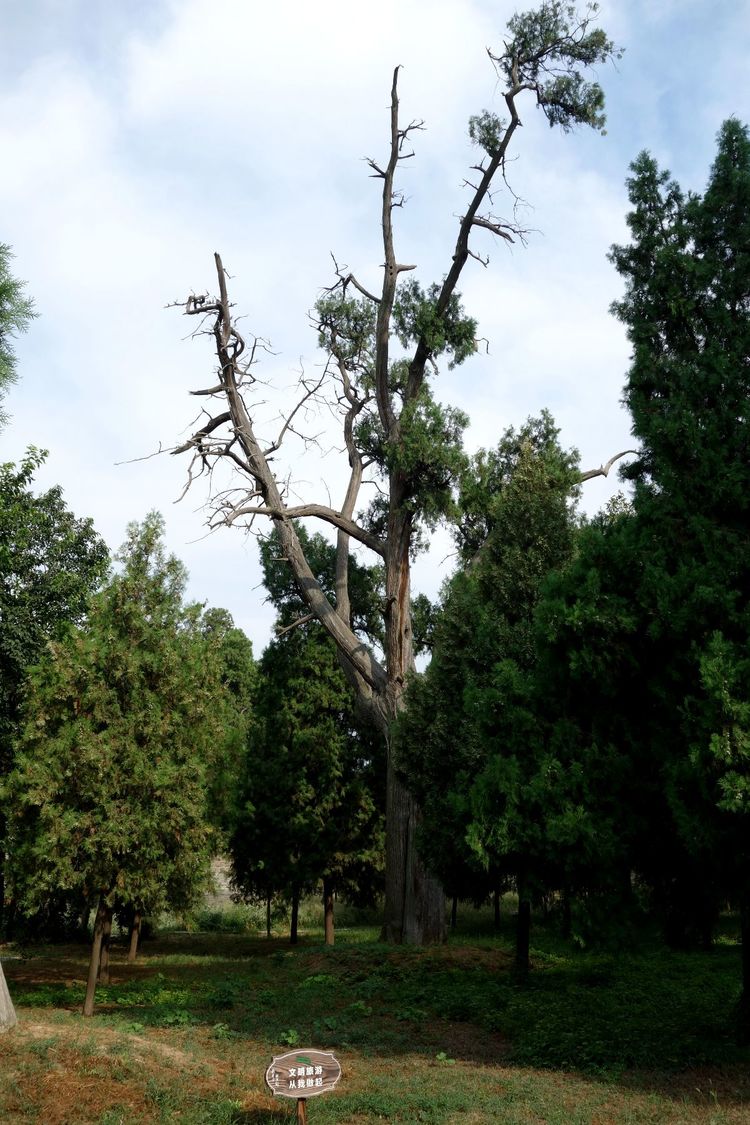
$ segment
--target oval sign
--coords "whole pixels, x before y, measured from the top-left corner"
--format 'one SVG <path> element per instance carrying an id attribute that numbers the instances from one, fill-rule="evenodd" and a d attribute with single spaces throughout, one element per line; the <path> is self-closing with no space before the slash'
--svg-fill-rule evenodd
<path id="1" fill-rule="evenodd" d="M 265 1080 L 273 1094 L 297 1099 L 315 1096 L 329 1091 L 334 1088 L 341 1076 L 341 1066 L 332 1053 L 311 1049 L 299 1049 L 274 1058 L 267 1070 Z"/>

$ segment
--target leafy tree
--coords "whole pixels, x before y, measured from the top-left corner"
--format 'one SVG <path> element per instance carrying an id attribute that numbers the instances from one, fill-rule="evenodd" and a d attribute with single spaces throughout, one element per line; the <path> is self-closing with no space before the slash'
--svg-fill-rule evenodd
<path id="1" fill-rule="evenodd" d="M 0 464 L 0 780 L 8 769 L 12 755 L 11 744 L 17 728 L 22 687 L 27 667 L 38 660 L 47 641 L 58 637 L 68 624 L 82 621 L 90 596 L 104 578 L 108 565 L 108 550 L 89 519 L 77 519 L 65 505 L 59 485 L 36 496 L 32 490 L 33 476 L 46 455 L 32 448 L 18 467 L 12 463 Z M 4 811 L 0 805 L 0 841 L 4 840 Z M 2 873 L 0 869 L 0 913 L 4 899 Z"/>
<path id="2" fill-rule="evenodd" d="M 10 270 L 11 248 L 7 245 L 0 242 L 0 431 L 8 419 L 1 407 L 8 388 L 16 379 L 16 359 L 12 344 L 13 338 L 19 333 L 25 331 L 30 321 L 34 316 L 33 301 L 24 295 L 24 284 L 13 277 Z"/>
<path id="3" fill-rule="evenodd" d="M 750 395 L 750 139 L 746 128 L 730 119 L 719 132 L 717 154 L 704 195 L 688 195 L 644 152 L 631 167 L 630 243 L 612 248 L 612 260 L 626 283 L 624 296 L 613 308 L 626 325 L 633 350 L 625 397 L 642 450 L 625 474 L 635 482 L 632 509 L 591 530 L 574 569 L 563 582 L 547 615 L 553 645 L 568 658 L 557 663 L 562 701 L 576 720 L 592 764 L 620 762 L 619 783 L 612 788 L 620 802 L 626 860 L 647 882 L 665 915 L 671 940 L 709 939 L 722 896 L 740 899 L 745 953 L 750 946 L 747 713 L 745 687 L 750 634 L 750 423 L 747 406 Z M 750 958 L 745 956 L 744 1004 L 750 1009 Z"/>
<path id="4" fill-rule="evenodd" d="M 204 612 L 201 623 L 201 631 L 219 665 L 220 678 L 231 702 L 231 708 L 222 733 L 222 741 L 212 759 L 209 777 L 209 798 L 211 819 L 214 826 L 226 835 L 232 830 L 236 818 L 238 794 L 237 781 L 246 767 L 247 750 L 255 727 L 254 711 L 258 677 L 258 668 L 253 656 L 252 643 L 242 630 L 236 627 L 230 613 L 224 609 L 212 608 Z"/>
<path id="5" fill-rule="evenodd" d="M 383 852 L 382 801 L 378 800 L 371 742 L 357 724 L 353 694 L 340 667 L 335 646 L 316 622 L 288 627 L 268 646 L 261 660 L 254 729 L 240 786 L 240 809 L 230 843 L 236 887 L 246 896 L 269 899 L 278 894 L 292 903 L 292 941 L 296 941 L 297 908 L 300 895 L 323 882 L 327 943 L 333 943 L 333 898 L 335 890 L 354 900 L 371 900 L 381 881 Z M 282 604 L 281 619 L 297 619 L 294 594 Z M 322 561 L 330 557 L 330 546 L 321 540 L 309 544 L 311 554 L 319 553 Z M 264 551 L 271 580 L 275 571 L 272 553 Z"/>
<path id="6" fill-rule="evenodd" d="M 481 256 L 471 243 L 478 232 L 513 241 L 517 229 L 488 210 L 520 124 L 519 105 L 528 96 L 554 125 L 568 131 L 581 124 L 600 130 L 604 123 L 602 89 L 584 78 L 585 68 L 607 61 L 616 52 L 604 32 L 593 26 L 594 5 L 582 17 L 560 0 L 547 0 L 537 11 L 512 17 L 502 53 L 489 55 L 504 89 L 505 117 L 486 111 L 471 118 L 468 133 L 479 150 L 475 177 L 442 278 L 424 282 L 402 276 L 416 267 L 401 263 L 394 245 L 393 214 L 404 200 L 395 183 L 400 164 L 412 155 L 411 143 L 419 121 L 404 126 L 399 119 L 398 68 L 391 86 L 390 144 L 384 161 L 369 160 L 372 175 L 382 182 L 381 223 L 384 257 L 379 295 L 343 268 L 316 309 L 319 342 L 329 359 L 320 380 L 304 380 L 299 402 L 287 411 L 279 436 L 266 440 L 255 432 L 254 369 L 263 348 L 259 339 L 246 344 L 233 317 L 223 264 L 216 255 L 219 296 L 191 296 L 184 311 L 213 326 L 219 377 L 200 393 L 219 400 L 205 424 L 177 452 L 190 450 L 199 471 L 226 457 L 239 476 L 237 488 L 219 494 L 211 520 L 216 523 L 253 523 L 260 514 L 273 520 L 283 557 L 309 612 L 319 620 L 341 651 L 344 669 L 387 747 L 387 849 L 384 935 L 388 940 L 420 942 L 442 939 L 445 925 L 442 889 L 423 865 L 409 840 L 420 814 L 390 751 L 389 726 L 402 707 L 405 684 L 415 665 L 410 584 L 410 560 L 424 529 L 455 514 L 455 483 L 465 464 L 461 441 L 465 417 L 437 402 L 430 382 L 441 359 L 450 368 L 467 360 L 476 349 L 476 324 L 463 310 L 457 284 L 470 257 Z M 339 414 L 350 475 L 342 505 L 290 502 L 284 469 L 277 470 L 280 445 L 299 433 L 306 410 L 324 395 Z M 383 643 L 380 655 L 364 642 L 352 617 L 347 563 L 352 543 L 372 552 L 383 568 Z M 338 532 L 334 590 L 325 589 L 306 556 L 294 520 L 306 516 L 322 519 Z M 356 516 L 363 482 L 376 486 L 377 499 Z"/>
<path id="7" fill-rule="evenodd" d="M 669 802 L 682 840 L 701 866 L 723 870 L 743 902 L 744 946 L 750 945 L 750 895 L 748 839 L 748 765 L 745 717 L 737 690 L 750 646 L 750 431 L 750 139 L 747 128 L 732 118 L 719 131 L 717 155 L 703 196 L 687 195 L 645 153 L 635 162 L 630 182 L 632 244 L 612 249 L 613 262 L 626 281 L 625 297 L 614 308 L 627 326 L 634 352 L 625 396 L 644 452 L 631 471 L 636 483 L 634 506 L 643 539 L 650 542 L 650 584 L 642 591 L 643 602 L 656 619 L 652 634 L 666 637 L 672 654 L 668 667 L 651 685 L 651 696 L 660 719 L 659 731 Z M 750 978 L 745 978 L 745 1003 L 750 1009 Z"/>
<path id="8" fill-rule="evenodd" d="M 563 452 L 551 417 L 545 413 L 516 432 L 509 429 L 494 452 L 479 454 L 466 478 L 462 498 L 463 521 L 457 534 L 465 565 L 449 583 L 437 625 L 432 661 L 423 677 L 414 678 L 407 694 L 407 708 L 397 723 L 397 746 L 411 786 L 425 808 L 421 844 L 433 867 L 455 888 L 465 879 L 469 890 L 477 885 L 478 862 L 488 871 L 487 889 L 512 876 L 519 890 L 518 965 L 524 972 L 528 966 L 529 901 L 535 882 L 541 890 L 555 853 L 550 836 L 553 807 L 564 807 L 564 780 L 550 742 L 543 695 L 538 688 L 534 614 L 546 576 L 569 559 L 573 550 L 575 521 L 571 497 L 579 478 L 576 454 Z"/>
<path id="9" fill-rule="evenodd" d="M 91 1015 L 103 936 L 117 904 L 140 912 L 188 905 L 204 885 L 212 843 L 207 817 L 207 770 L 221 736 L 228 706 L 218 663 L 201 632 L 199 607 L 182 604 L 187 572 L 177 559 L 164 553 L 162 517 L 152 512 L 141 525 L 131 524 L 119 560 L 123 568 L 92 601 L 85 624 L 52 643 L 30 674 L 14 768 L 3 789 L 9 813 L 8 837 L 14 892 L 24 912 L 34 912 L 64 894 L 78 896 L 97 908 L 84 1014 Z"/>

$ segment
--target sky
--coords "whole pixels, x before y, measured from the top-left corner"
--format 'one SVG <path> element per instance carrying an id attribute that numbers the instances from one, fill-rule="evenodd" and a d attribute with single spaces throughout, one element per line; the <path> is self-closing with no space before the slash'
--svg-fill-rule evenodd
<path id="1" fill-rule="evenodd" d="M 230 291 L 247 330 L 272 344 L 258 374 L 263 382 L 259 417 L 274 431 L 302 370 L 312 374 L 322 362 L 308 312 L 332 276 L 331 253 L 372 289 L 380 284 L 379 182 L 370 178 L 365 160 L 387 152 L 390 76 L 398 64 L 402 120 L 425 120 L 400 181 L 408 201 L 395 220 L 397 254 L 425 285 L 445 274 L 467 193 L 461 185 L 477 155 L 468 142 L 467 119 L 484 108 L 502 112 L 502 92 L 485 50 L 499 50 L 514 4 L 481 0 L 277 1 L 274 5 L 247 0 L 0 0 L 0 240 L 14 247 L 13 274 L 25 280 L 39 315 L 17 345 L 19 380 L 5 400 L 12 421 L 0 435 L 0 461 L 18 460 L 30 444 L 50 451 L 37 486 L 62 485 L 67 504 L 79 516 L 89 516 L 113 550 L 123 541 L 126 524 L 155 508 L 165 516 L 168 546 L 189 567 L 191 598 L 227 608 L 260 653 L 271 635 L 273 612 L 264 599 L 255 541 L 239 528 L 206 533 L 206 489 L 199 480 L 177 504 L 186 478 L 186 459 L 158 453 L 184 440 L 200 407 L 190 391 L 213 382 L 214 360 L 207 338 L 190 339 L 192 324 L 168 304 L 214 288 L 213 253 L 219 251 L 232 278 Z M 478 237 L 474 248 L 491 256 L 488 268 L 470 261 L 459 288 L 488 350 L 437 379 L 436 395 L 469 414 L 468 448 L 495 445 L 505 429 L 548 407 L 586 470 L 633 444 L 621 399 L 630 354 L 622 326 L 608 312 L 622 285 L 606 257 L 610 244 L 627 240 L 627 166 L 644 147 L 688 189 L 703 190 L 719 127 L 729 115 L 750 123 L 750 0 L 609 0 L 597 19 L 625 55 L 597 72 L 607 98 L 607 133 L 551 131 L 531 101 L 523 107 L 510 173 L 513 190 L 526 201 L 527 246 L 506 247 Z M 300 499 L 336 502 L 343 476 L 334 435 L 324 432 L 319 458 L 292 446 L 284 466 Z M 450 538 L 440 532 L 415 568 L 414 589 L 435 596 L 452 567 Z M 583 508 L 593 514 L 622 486 L 615 475 L 585 484 Z M 511 200 L 498 194 L 494 211 L 510 216 Z"/>

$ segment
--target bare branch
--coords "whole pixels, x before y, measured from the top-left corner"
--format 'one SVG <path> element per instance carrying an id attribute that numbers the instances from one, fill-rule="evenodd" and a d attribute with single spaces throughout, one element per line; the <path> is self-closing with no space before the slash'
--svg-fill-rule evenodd
<path id="1" fill-rule="evenodd" d="M 368 532 L 353 520 L 335 509 L 318 504 L 304 504 L 289 506 L 283 504 L 273 507 L 266 504 L 260 505 L 249 505 L 243 504 L 227 510 L 223 516 L 223 522 L 230 525 L 245 517 L 254 518 L 259 515 L 278 519 L 317 518 L 341 530 L 383 558 L 386 548 L 380 539 Z"/>
<path id="2" fill-rule="evenodd" d="M 195 396 L 210 396 L 222 393 L 224 388 L 221 384 L 218 384 L 213 387 L 204 389 L 193 390 L 189 392 L 190 395 Z"/>
<path id="3" fill-rule="evenodd" d="M 598 468 L 581 472 L 579 479 L 581 483 L 593 478 L 600 476 L 607 477 L 614 464 L 621 458 L 630 454 L 635 455 L 639 454 L 637 450 L 629 449 L 616 454 L 610 458 L 608 462 Z"/>
<path id="4" fill-rule="evenodd" d="M 333 254 L 331 252 L 331 256 L 334 263 L 337 281 L 333 286 L 325 288 L 324 292 L 333 292 L 340 287 L 343 298 L 346 296 L 346 289 L 350 283 L 364 296 L 376 304 L 379 304 L 380 298 L 376 296 L 359 283 L 354 274 L 350 272 L 345 275 L 339 267 Z"/>
<path id="5" fill-rule="evenodd" d="M 215 417 L 210 419 L 208 423 L 194 434 L 187 442 L 171 451 L 172 455 L 175 455 L 184 452 L 193 447 L 201 447 L 202 440 L 219 427 L 230 420 L 230 412 L 227 411 Z"/>
<path id="6" fill-rule="evenodd" d="M 179 448 L 183 451 L 192 450 L 201 468 L 210 468 L 209 461 L 228 456 L 253 482 L 254 488 L 244 492 L 242 502 L 233 505 L 228 498 L 214 500 L 215 523 L 230 523 L 245 514 L 251 520 L 257 515 L 269 516 L 276 527 L 283 553 L 289 560 L 301 594 L 313 615 L 321 622 L 357 673 L 373 692 L 383 693 L 387 682 L 385 670 L 332 605 L 306 560 L 293 523 L 294 519 L 305 514 L 317 516 L 338 527 L 382 556 L 384 545 L 354 522 L 331 509 L 315 505 L 289 508 L 270 467 L 268 457 L 259 444 L 241 389 L 243 385 L 255 382 L 249 371 L 255 362 L 258 349 L 268 346 L 255 337 L 247 356 L 245 340 L 233 321 L 227 289 L 227 275 L 219 255 L 214 254 L 219 288 L 219 298 L 190 296 L 181 306 L 186 314 L 211 319 L 219 368 L 220 385 L 225 395 L 228 411 L 211 419 Z M 225 422 L 231 429 L 229 441 L 213 441 L 210 435 Z M 192 464 L 188 471 L 187 489 L 193 477 Z M 287 418 L 282 434 L 289 429 Z"/>
<path id="7" fill-rule="evenodd" d="M 511 243 L 515 242 L 509 231 L 515 228 L 507 224 L 497 222 L 477 216 L 472 219 L 472 225 L 489 230 L 494 234 L 502 238 Z M 469 255 L 473 256 L 470 250 Z"/>
<path id="8" fill-rule="evenodd" d="M 313 614 L 307 614 L 296 619 L 287 626 L 276 626 L 275 631 L 277 638 L 279 638 L 289 633 L 295 629 L 316 619 Z"/>

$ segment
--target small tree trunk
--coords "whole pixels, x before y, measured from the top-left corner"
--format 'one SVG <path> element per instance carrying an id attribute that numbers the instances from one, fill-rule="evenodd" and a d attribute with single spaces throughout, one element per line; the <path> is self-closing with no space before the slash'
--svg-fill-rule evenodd
<path id="1" fill-rule="evenodd" d="M 328 946 L 334 946 L 334 902 L 333 883 L 330 877 L 326 876 L 323 880 L 324 927 L 325 943 Z"/>
<path id="2" fill-rule="evenodd" d="M 108 907 L 105 917 L 102 938 L 99 967 L 99 982 L 106 986 L 110 984 L 110 974 L 109 963 L 112 922 L 112 909 Z"/>
<path id="3" fill-rule="evenodd" d="M 292 903 L 290 933 L 290 944 L 296 945 L 298 941 L 298 924 L 299 902 L 300 897 L 299 888 L 295 886 L 292 893 Z"/>
<path id="4" fill-rule="evenodd" d="M 81 935 L 88 937 L 88 929 L 91 910 L 90 902 L 84 899 L 82 903 L 78 916 L 78 928 Z"/>
<path id="5" fill-rule="evenodd" d="M 457 911 L 458 897 L 455 893 L 452 897 L 451 912 L 451 918 L 450 927 L 452 932 L 455 932 L 457 923 Z"/>
<path id="6" fill-rule="evenodd" d="M 83 1009 L 83 1015 L 87 1017 L 92 1016 L 94 1011 L 94 999 L 100 961 L 103 935 L 107 908 L 103 897 L 100 898 L 95 921 L 86 992 Z"/>
<path id="7" fill-rule="evenodd" d="M 17 1019 L 10 995 L 7 986 L 1 964 L 0 965 L 0 1033 L 4 1032 L 16 1025 Z"/>
<path id="8" fill-rule="evenodd" d="M 499 887 L 495 887 L 493 894 L 493 910 L 494 914 L 493 921 L 494 928 L 496 931 L 500 929 L 501 919 L 501 896 Z"/>
<path id="9" fill-rule="evenodd" d="M 140 936 L 142 916 L 140 912 L 136 911 L 133 916 L 129 933 L 129 948 L 127 958 L 128 962 L 133 963 L 136 959 Z"/>
<path id="10" fill-rule="evenodd" d="M 272 905 L 272 896 L 269 892 L 266 897 L 266 929 L 267 939 L 271 938 Z"/>

